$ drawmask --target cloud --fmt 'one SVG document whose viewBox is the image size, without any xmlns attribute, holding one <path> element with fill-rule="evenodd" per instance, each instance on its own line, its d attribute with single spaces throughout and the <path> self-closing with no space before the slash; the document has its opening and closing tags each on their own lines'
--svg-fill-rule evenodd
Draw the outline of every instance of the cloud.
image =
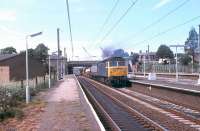
<svg viewBox="0 0 200 131">
<path fill-rule="evenodd" d="M 15 30 L 7 28 L 6 26 L 0 26 L 0 32 L 8 33 L 9 35 L 17 37 L 21 37 L 25 35 L 24 34 Z"/>
<path fill-rule="evenodd" d="M 171 2 L 173 0 L 161 0 L 152 8 L 155 10 L 160 8 Z"/>
<path fill-rule="evenodd" d="M 16 51 L 24 50 L 25 48 L 25 35 L 24 37 L 23 33 L 20 32 L 15 29 L 11 29 L 6 27 L 7 26 L 0 26 L 0 48 L 4 48 L 10 46 L 12 46 L 16 48 L 18 50 Z"/>
<path fill-rule="evenodd" d="M 0 10 L 0 21 L 16 21 L 16 11 L 12 10 Z"/>
</svg>

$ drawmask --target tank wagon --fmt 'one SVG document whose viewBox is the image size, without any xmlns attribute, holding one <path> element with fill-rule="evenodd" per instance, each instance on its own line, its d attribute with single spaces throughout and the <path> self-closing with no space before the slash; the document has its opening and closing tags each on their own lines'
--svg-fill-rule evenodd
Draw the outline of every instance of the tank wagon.
<svg viewBox="0 0 200 131">
<path fill-rule="evenodd" d="M 90 71 L 91 71 L 90 77 L 92 77 L 92 78 L 105 83 L 114 87 L 116 87 L 127 86 L 129 82 L 128 81 L 127 77 L 128 73 L 128 64 L 126 60 L 122 57 L 112 57 L 105 59 L 102 61 L 101 61 L 95 65 L 92 66 Z"/>
</svg>

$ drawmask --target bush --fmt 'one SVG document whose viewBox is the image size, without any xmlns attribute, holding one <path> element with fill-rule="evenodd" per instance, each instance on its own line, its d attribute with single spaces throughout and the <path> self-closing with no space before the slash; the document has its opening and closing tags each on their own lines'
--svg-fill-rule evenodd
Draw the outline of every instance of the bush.
<svg viewBox="0 0 200 131">
<path fill-rule="evenodd" d="M 8 110 L 4 112 L 0 112 L 0 121 L 2 121 L 7 118 L 15 117 L 15 111 L 13 110 Z"/>
<path fill-rule="evenodd" d="M 192 59 L 189 55 L 185 54 L 181 56 L 180 61 L 182 65 L 186 65 L 186 66 L 190 64 L 192 60 Z"/>
<path fill-rule="evenodd" d="M 21 119 L 24 115 L 23 111 L 21 109 L 15 108 L 11 108 L 13 109 L 10 109 L 4 112 L 0 112 L 0 121 L 2 121 L 8 118 L 11 118 L 16 117 L 17 119 Z"/>
<path fill-rule="evenodd" d="M 0 112 L 0 121 L 3 121 L 5 118 L 5 112 Z"/>
<path fill-rule="evenodd" d="M 26 93 L 26 89 L 18 86 L 19 87 L 14 87 L 10 86 L 12 87 L 0 87 L 0 121 L 1 121 L 9 117 L 14 117 L 21 119 L 23 115 L 23 112 L 19 109 L 15 107 L 17 107 L 21 104 L 20 103 L 25 101 Z M 30 94 L 31 96 L 35 96 L 38 92 L 42 91 L 48 88 L 48 80 L 46 80 L 45 83 L 41 83 L 36 86 L 35 88 L 31 86 L 30 87 Z M 54 80 L 52 84 L 55 82 Z"/>
<path fill-rule="evenodd" d="M 13 104 L 12 98 L 12 94 L 5 88 L 0 88 L 0 112 L 6 112 Z"/>
</svg>

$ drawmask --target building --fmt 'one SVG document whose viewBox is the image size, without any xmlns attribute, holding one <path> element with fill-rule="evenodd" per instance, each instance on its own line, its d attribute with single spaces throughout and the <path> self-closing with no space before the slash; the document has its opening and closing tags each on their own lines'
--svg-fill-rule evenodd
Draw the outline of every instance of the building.
<svg viewBox="0 0 200 131">
<path fill-rule="evenodd" d="M 189 33 L 189 36 L 186 41 L 185 44 L 186 47 L 185 48 L 186 52 L 190 50 L 194 51 L 195 54 L 197 47 L 198 49 L 198 34 L 195 29 L 196 28 L 192 28 Z"/>
<path fill-rule="evenodd" d="M 146 53 L 140 51 L 138 61 L 144 61 L 144 57 L 146 61 L 158 61 L 158 57 L 156 56 L 156 52 L 152 52 Z"/>
<path fill-rule="evenodd" d="M 185 52 L 191 55 L 191 57 L 192 55 L 195 61 L 199 61 L 200 50 L 199 45 L 200 45 L 199 41 L 200 37 L 200 26 L 199 29 L 199 35 L 196 31 L 195 28 L 192 28 L 189 33 L 189 35 L 185 43 Z"/>
<path fill-rule="evenodd" d="M 18 54 L 12 54 L 0 55 L 0 83 L 4 83 L 12 81 L 18 81 L 25 80 L 26 78 L 26 58 L 25 60 L 26 53 L 22 53 Z M 44 65 L 39 61 L 30 56 L 29 57 L 29 79 L 41 76 L 44 76 L 46 73 L 46 69 Z"/>
<path fill-rule="evenodd" d="M 50 54 L 51 69 L 53 71 L 50 71 L 56 73 L 58 69 L 58 72 L 59 76 L 57 77 L 62 78 L 65 72 L 66 75 L 67 73 L 67 69 L 64 68 L 66 68 L 66 64 L 67 60 L 65 57 L 61 56 L 58 58 L 58 55 L 54 53 L 53 52 L 51 56 Z"/>
</svg>

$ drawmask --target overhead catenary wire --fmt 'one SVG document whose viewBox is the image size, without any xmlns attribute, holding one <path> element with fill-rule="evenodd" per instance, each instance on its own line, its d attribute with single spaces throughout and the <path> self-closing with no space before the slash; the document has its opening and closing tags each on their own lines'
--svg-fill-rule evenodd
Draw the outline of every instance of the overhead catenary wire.
<svg viewBox="0 0 200 131">
<path fill-rule="evenodd" d="M 99 31 L 98 35 L 102 32 L 108 22 L 115 10 L 120 0 L 117 0 L 114 5 L 109 14 L 105 20 Z"/>
<path fill-rule="evenodd" d="M 191 22 L 200 18 L 200 14 L 199 16 L 194 17 L 188 20 L 183 23 L 177 25 L 167 29 L 166 30 L 156 34 L 157 35 L 154 35 L 148 39 L 146 39 L 144 40 L 133 44 L 132 46 L 135 45 L 141 44 L 140 45 L 145 42 L 152 40 L 156 38 L 169 32 L 183 26 Z"/>
<path fill-rule="evenodd" d="M 71 22 L 70 13 L 69 4 L 68 0 L 66 0 L 67 13 L 68 17 L 68 22 L 70 34 L 70 40 L 72 51 L 72 59 L 73 61 L 74 53 L 73 41 L 72 32 Z"/>
<path fill-rule="evenodd" d="M 148 25 L 144 27 L 136 33 L 129 36 L 128 39 L 129 40 L 126 39 L 122 41 L 124 42 L 125 41 L 129 41 L 133 39 L 135 37 L 142 33 L 158 24 L 172 14 L 182 7 L 190 1 L 192 0 L 186 0 L 184 1 L 173 9 L 168 12 L 159 18 Z M 123 42 L 119 42 L 119 44 L 121 43 Z"/>
<path fill-rule="evenodd" d="M 85 47 L 82 47 L 85 53 L 90 57 L 92 57 L 92 56 L 87 50 Z"/>
<path fill-rule="evenodd" d="M 113 6 L 111 10 L 105 20 L 97 34 L 96 39 L 95 37 L 94 41 L 91 42 L 91 44 L 95 42 L 99 37 L 103 31 L 105 27 L 109 21 L 109 20 L 112 16 L 112 15 L 116 9 L 117 6 L 120 0 L 116 0 L 116 1 Z"/>
<path fill-rule="evenodd" d="M 115 24 L 114 22 L 114 24 L 110 29 L 103 37 L 97 44 L 101 44 L 112 32 L 118 25 L 125 17 L 134 6 L 137 2 L 139 0 L 135 0 L 134 2 L 133 0 L 131 4 L 127 9 L 122 15 L 116 22 Z"/>
</svg>

